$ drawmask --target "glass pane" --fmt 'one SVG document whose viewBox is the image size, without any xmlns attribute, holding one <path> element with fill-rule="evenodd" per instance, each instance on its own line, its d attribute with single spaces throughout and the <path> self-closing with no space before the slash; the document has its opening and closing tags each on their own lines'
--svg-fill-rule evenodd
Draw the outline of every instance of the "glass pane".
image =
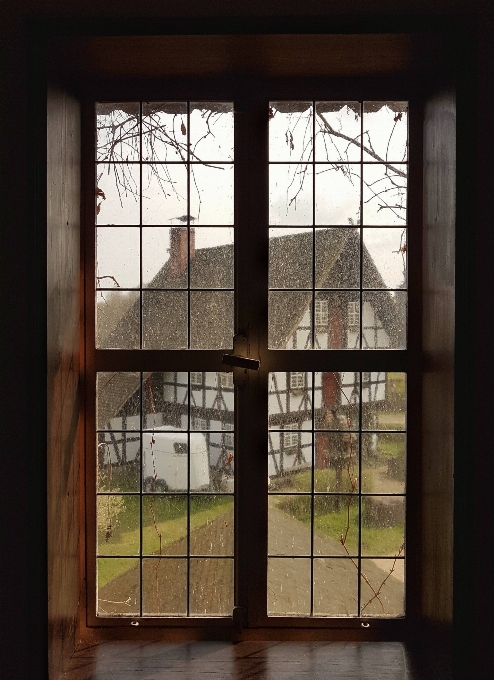
<svg viewBox="0 0 494 680">
<path fill-rule="evenodd" d="M 193 497 L 190 500 L 190 527 L 191 531 L 190 538 L 190 555 L 210 555 L 233 556 L 234 517 L 233 496 L 205 496 Z"/>
<path fill-rule="evenodd" d="M 359 102 L 316 102 L 316 134 L 315 155 L 316 161 L 330 161 L 343 162 L 360 161 L 361 111 L 361 106 Z"/>
<path fill-rule="evenodd" d="M 348 559 L 314 559 L 314 616 L 341 616 L 353 617 L 358 616 L 358 571 L 355 563 Z"/>
<path fill-rule="evenodd" d="M 187 161 L 187 102 L 142 102 L 143 161 Z"/>
<path fill-rule="evenodd" d="M 188 248 L 188 231 L 186 227 L 144 227 L 142 231 L 143 287 L 158 288 L 187 288 Z"/>
<path fill-rule="evenodd" d="M 115 164 L 97 164 L 96 169 L 96 224 L 101 225 L 127 225 L 140 224 L 140 175 L 139 164 L 117 163 Z"/>
<path fill-rule="evenodd" d="M 189 603 L 191 615 L 204 616 L 231 616 L 234 604 L 234 575 L 232 559 L 190 559 L 190 590 Z"/>
<path fill-rule="evenodd" d="M 312 374 L 308 372 L 273 372 L 269 374 L 268 403 L 268 417 L 269 427 L 275 429 L 307 429 L 312 427 Z"/>
<path fill-rule="evenodd" d="M 153 493 L 160 493 L 170 491 L 187 491 L 188 485 L 188 442 L 187 433 L 176 432 L 172 433 L 142 433 L 143 445 L 142 474 L 144 492 Z M 207 451 L 204 440 L 201 456 L 195 458 L 190 470 L 191 480 L 199 477 L 206 486 L 209 480 L 207 457 Z"/>
<path fill-rule="evenodd" d="M 269 119 L 269 161 L 306 161 L 311 159 L 312 155 L 313 137 L 312 102 L 288 101 L 281 102 L 270 102 Z"/>
<path fill-rule="evenodd" d="M 405 499 L 401 496 L 367 496 L 362 498 L 362 521 L 361 550 L 363 555 L 382 556 L 388 556 L 404 555 L 404 545 Z"/>
<path fill-rule="evenodd" d="M 228 349 L 232 347 L 234 331 L 233 326 L 234 302 L 233 291 L 198 291 L 190 293 L 190 345 L 192 349 Z"/>
<path fill-rule="evenodd" d="M 363 225 L 405 225 L 407 221 L 407 166 L 403 164 L 386 165 L 370 164 L 363 167 Z"/>
<path fill-rule="evenodd" d="M 269 292 L 269 315 L 268 322 L 269 338 L 268 345 L 270 349 L 310 349 L 312 345 L 311 335 L 312 331 L 312 294 L 308 292 Z"/>
<path fill-rule="evenodd" d="M 139 328 L 140 324 L 139 311 L 139 292 L 119 291 L 112 291 L 98 292 L 96 298 L 96 347 L 102 349 L 139 349 Z"/>
<path fill-rule="evenodd" d="M 371 161 L 407 161 L 408 116 L 407 102 L 399 101 L 390 101 L 388 102 L 364 102 L 364 160 Z"/>
<path fill-rule="evenodd" d="M 360 284 L 360 234 L 358 229 L 346 228 L 335 228 L 331 229 L 315 229 L 315 288 L 359 288 Z"/>
<path fill-rule="evenodd" d="M 362 573 L 361 578 L 361 609 L 360 616 L 365 617 L 403 617 L 405 612 L 404 604 L 405 587 L 404 580 L 404 560 L 392 559 L 362 559 L 361 564 Z"/>
<path fill-rule="evenodd" d="M 96 284 L 98 288 L 140 288 L 140 241 L 139 228 L 128 227 L 124 228 L 110 227 L 96 229 Z"/>
<path fill-rule="evenodd" d="M 190 491 L 209 491 L 214 490 L 212 477 L 210 469 L 209 452 L 206 434 L 196 433 L 189 435 L 190 443 Z"/>
<path fill-rule="evenodd" d="M 178 164 L 143 164 L 142 169 L 142 216 L 143 224 L 150 225 L 162 225 L 187 221 L 187 172 L 186 165 Z"/>
<path fill-rule="evenodd" d="M 286 228 L 271 228 L 269 232 L 269 288 L 312 288 L 313 269 L 312 262 L 313 240 L 312 229 L 306 229 L 302 234 L 300 229 Z"/>
<path fill-rule="evenodd" d="M 97 153 L 97 160 L 117 162 L 139 160 L 140 139 L 139 102 L 123 102 L 119 103 L 96 103 Z"/>
<path fill-rule="evenodd" d="M 310 555 L 311 547 L 311 497 L 307 495 L 271 495 L 269 499 L 268 516 L 268 555 Z"/>
<path fill-rule="evenodd" d="M 316 435 L 315 451 L 314 490 L 317 492 L 358 493 L 359 459 L 359 435 L 355 433 L 321 432 Z"/>
<path fill-rule="evenodd" d="M 194 383 L 192 378 L 195 374 L 191 374 L 191 417 L 190 430 L 201 431 L 233 429 L 234 419 L 234 385 L 229 379 L 232 374 L 207 372 L 201 375 L 201 383 Z"/>
<path fill-rule="evenodd" d="M 350 164 L 333 164 L 321 164 L 316 166 L 315 191 L 315 220 L 317 225 L 360 225 L 360 176 L 361 172 L 360 165 Z"/>
<path fill-rule="evenodd" d="M 140 434 L 110 431 L 97 433 L 97 453 L 98 465 L 97 492 L 140 492 Z"/>
<path fill-rule="evenodd" d="M 139 430 L 140 426 L 140 374 L 131 372 L 98 372 L 97 377 L 96 410 L 96 424 L 98 430 Z"/>
<path fill-rule="evenodd" d="M 406 373 L 399 373 L 372 372 L 362 374 L 362 430 L 406 430 Z"/>
<path fill-rule="evenodd" d="M 103 617 L 107 616 L 138 615 L 140 607 L 140 584 L 139 559 L 99 558 L 97 562 L 97 616 Z"/>
<path fill-rule="evenodd" d="M 385 292 L 364 292 L 362 296 L 363 306 L 363 336 L 362 349 L 406 349 L 407 292 L 395 292 L 391 293 Z"/>
<path fill-rule="evenodd" d="M 170 291 L 163 292 L 143 291 L 142 296 L 143 345 L 143 349 L 180 349 L 187 348 L 187 293 Z"/>
<path fill-rule="evenodd" d="M 349 495 L 317 495 L 314 499 L 314 554 L 319 555 L 337 556 L 345 555 L 358 556 L 358 550 L 359 514 L 358 499 Z M 354 566 L 356 579 L 356 570 Z"/>
<path fill-rule="evenodd" d="M 187 555 L 187 498 L 183 496 L 151 496 L 142 497 L 142 551 L 144 555 Z M 166 563 L 157 565 L 166 572 Z"/>
<path fill-rule="evenodd" d="M 143 429 L 187 430 L 188 405 L 188 373 L 168 372 L 143 373 Z"/>
<path fill-rule="evenodd" d="M 233 249 L 234 239 L 233 227 L 227 228 L 199 228 L 191 229 L 190 250 L 191 263 L 190 272 L 190 288 L 233 288 L 233 269 L 234 253 Z"/>
<path fill-rule="evenodd" d="M 187 612 L 187 559 L 169 559 L 149 558 L 142 561 L 142 601 L 143 615 L 156 616 L 185 616 Z"/>
<path fill-rule="evenodd" d="M 292 163 L 279 165 L 270 165 L 269 170 L 269 225 L 313 225 L 313 166 L 305 163 Z"/>
<path fill-rule="evenodd" d="M 324 292 L 316 293 L 316 349 L 358 349 L 360 337 L 359 316 L 359 292 Z"/>
<path fill-rule="evenodd" d="M 298 558 L 287 559 L 272 558 L 268 560 L 268 615 L 281 616 L 297 615 L 306 616 L 310 615 L 311 571 L 310 559 Z"/>
<path fill-rule="evenodd" d="M 363 491 L 369 493 L 383 493 L 400 494 L 405 492 L 406 460 L 406 434 L 370 433 L 362 435 L 362 483 Z"/>
<path fill-rule="evenodd" d="M 268 472 L 269 476 L 268 487 L 270 493 L 289 492 L 310 492 L 312 487 L 312 433 L 305 431 L 295 431 L 288 423 L 283 432 L 270 432 L 268 436 Z"/>
<path fill-rule="evenodd" d="M 140 539 L 139 533 L 140 517 L 140 501 L 139 496 L 121 495 L 105 495 L 97 497 L 97 555 L 139 555 Z"/>
<path fill-rule="evenodd" d="M 406 288 L 407 282 L 406 235 L 406 228 L 391 228 L 387 229 L 377 228 L 365 228 L 363 232 L 364 245 L 363 262 L 363 288 Z"/>
<path fill-rule="evenodd" d="M 198 102 L 190 104 L 190 127 L 191 161 L 229 161 L 233 160 L 234 148 L 234 117 L 233 104 L 229 102 Z"/>
<path fill-rule="evenodd" d="M 340 430 L 357 430 L 359 426 L 359 403 L 360 399 L 359 392 L 359 373 L 347 372 L 317 372 L 315 376 L 315 429 Z"/>
<path fill-rule="evenodd" d="M 192 164 L 191 168 L 190 185 L 190 211 L 196 224 L 207 225 L 232 225 L 234 221 L 234 204 L 233 197 L 234 175 L 233 164 L 210 165 Z"/>
</svg>

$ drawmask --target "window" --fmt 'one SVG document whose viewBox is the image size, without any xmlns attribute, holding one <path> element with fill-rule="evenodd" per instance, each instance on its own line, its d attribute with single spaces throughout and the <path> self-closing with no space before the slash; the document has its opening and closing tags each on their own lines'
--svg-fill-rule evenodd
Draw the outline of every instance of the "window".
<svg viewBox="0 0 494 680">
<path fill-rule="evenodd" d="M 220 381 L 221 387 L 226 388 L 233 389 L 234 385 L 233 378 L 233 373 L 225 373 L 225 372 L 220 374 Z"/>
<path fill-rule="evenodd" d="M 233 138 L 242 139 L 248 117 L 234 117 L 234 104 L 214 99 L 97 103 L 96 212 L 96 266 L 89 273 L 96 281 L 96 302 L 87 352 L 95 357 L 94 450 L 88 454 L 88 478 L 99 470 L 87 500 L 98 507 L 88 561 L 94 564 L 88 599 L 93 622 L 111 625 L 127 616 L 167 626 L 185 618 L 226 620 L 236 605 L 252 608 L 255 625 L 340 625 L 343 618 L 399 619 L 405 615 L 404 544 L 407 411 L 407 251 L 408 105 L 402 101 L 332 101 L 327 98 L 256 103 L 256 115 L 265 117 L 270 167 L 261 151 L 233 150 Z M 224 372 L 223 353 L 232 353 L 234 333 L 249 328 L 246 355 L 262 359 L 259 372 Z M 268 191 L 261 181 L 253 189 L 262 199 L 250 201 L 247 178 L 269 176 Z M 245 538 L 253 526 L 264 540 L 253 550 Z M 260 587 L 254 593 L 247 584 L 254 576 Z M 247 389 L 233 389 L 241 374 Z M 212 578 L 219 585 L 212 591 L 203 587 Z M 255 455 L 267 443 L 267 459 Z M 267 493 L 266 505 L 254 500 Z"/>
<path fill-rule="evenodd" d="M 304 386 L 304 376 L 303 372 L 290 372 L 290 389 L 295 390 L 302 389 Z"/>
</svg>

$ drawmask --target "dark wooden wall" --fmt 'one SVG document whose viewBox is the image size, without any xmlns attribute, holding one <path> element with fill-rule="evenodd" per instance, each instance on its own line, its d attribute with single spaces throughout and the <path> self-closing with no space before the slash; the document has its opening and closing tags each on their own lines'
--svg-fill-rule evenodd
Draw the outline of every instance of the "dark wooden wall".
<svg viewBox="0 0 494 680">
<path fill-rule="evenodd" d="M 48 373 L 47 378 L 48 417 L 47 484 L 48 512 L 48 587 L 49 591 L 48 620 L 50 678 L 57 679 L 62 671 L 64 662 L 74 653 L 79 597 L 81 590 L 79 562 L 80 558 L 81 517 L 80 450 L 81 421 L 80 404 L 80 224 L 80 108 L 76 100 L 61 89 L 50 85 L 47 98 L 47 346 Z"/>
<path fill-rule="evenodd" d="M 424 362 L 422 408 L 423 447 L 422 452 L 422 609 L 424 618 L 433 624 L 443 626 L 452 623 L 453 565 L 453 471 L 454 449 L 454 381 L 455 315 L 456 142 L 456 102 L 453 92 L 434 96 L 425 106 L 424 139 L 423 278 L 423 340 Z"/>
</svg>

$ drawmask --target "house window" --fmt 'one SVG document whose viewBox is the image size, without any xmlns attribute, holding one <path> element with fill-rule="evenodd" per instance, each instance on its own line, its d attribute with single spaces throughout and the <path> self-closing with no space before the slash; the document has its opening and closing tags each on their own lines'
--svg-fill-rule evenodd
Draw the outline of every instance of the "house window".
<svg viewBox="0 0 494 680">
<path fill-rule="evenodd" d="M 227 372 L 224 372 L 220 373 L 220 383 L 221 387 L 226 388 L 233 389 L 234 385 L 233 378 L 233 373 Z"/>
<path fill-rule="evenodd" d="M 285 431 L 283 434 L 283 442 L 285 448 L 289 448 L 298 446 L 299 440 L 299 435 L 297 431 L 296 431 L 298 426 L 297 423 L 291 423 L 284 426 Z"/>
<path fill-rule="evenodd" d="M 315 300 L 315 321 L 316 327 L 320 329 L 328 327 L 328 302 L 325 300 Z"/>
<path fill-rule="evenodd" d="M 304 372 L 290 372 L 290 390 L 298 390 L 304 388 Z"/>
<path fill-rule="evenodd" d="M 191 372 L 190 375 L 190 381 L 191 385 L 202 385 L 203 383 L 203 376 L 202 372 Z"/>
<path fill-rule="evenodd" d="M 360 319 L 359 306 L 357 302 L 348 302 L 348 324 L 349 328 L 354 329 L 359 329 Z"/>
<path fill-rule="evenodd" d="M 176 619 L 229 621 L 235 605 L 250 608 L 252 625 L 305 625 L 338 626 L 346 618 L 398 619 L 404 616 L 404 547 L 407 365 L 406 308 L 406 240 L 407 220 L 408 134 L 406 101 L 331 101 L 326 85 L 319 84 L 317 100 L 253 101 L 253 112 L 235 118 L 233 103 L 207 100 L 98 103 L 96 137 L 96 265 L 91 237 L 87 249 L 88 274 L 96 284 L 96 305 L 88 310 L 88 350 L 96 395 L 88 422 L 95 422 L 96 445 L 88 455 L 88 503 L 97 505 L 97 522 L 89 530 L 89 621 L 107 626 L 130 616 L 151 624 L 172 625 Z M 244 370 L 242 388 L 233 390 L 233 374 L 223 371 L 223 353 L 232 352 L 234 332 L 248 335 L 243 354 L 260 360 L 261 371 Z M 244 143 L 233 154 L 233 137 L 244 141 L 264 116 L 269 168 L 261 133 L 248 152 Z M 253 548 L 246 540 L 253 530 L 269 539 Z M 212 578 L 219 587 L 206 593 L 201 585 Z M 245 587 L 254 574 L 259 582 L 255 590 Z M 268 440 L 267 460 L 257 455 Z M 234 482 L 236 460 L 242 473 Z M 269 502 L 255 502 L 269 492 Z"/>
</svg>

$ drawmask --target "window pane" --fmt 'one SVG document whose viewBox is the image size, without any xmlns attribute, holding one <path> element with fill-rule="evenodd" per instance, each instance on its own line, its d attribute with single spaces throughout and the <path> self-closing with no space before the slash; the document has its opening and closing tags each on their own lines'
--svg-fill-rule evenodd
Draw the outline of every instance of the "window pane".
<svg viewBox="0 0 494 680">
<path fill-rule="evenodd" d="M 269 172 L 269 225 L 313 225 L 313 199 L 312 180 L 313 170 L 312 165 L 304 163 L 289 163 L 291 164 L 270 165 Z"/>
<path fill-rule="evenodd" d="M 406 348 L 407 293 L 395 291 L 394 293 L 380 292 L 364 292 L 362 296 L 363 306 L 363 334 L 362 349 L 401 349 Z"/>
<path fill-rule="evenodd" d="M 321 292 L 316 293 L 316 303 L 323 305 L 328 314 L 321 315 L 321 322 L 316 328 L 316 349 L 358 349 L 360 338 L 359 313 L 359 294 L 351 292 Z"/>
<path fill-rule="evenodd" d="M 110 291 L 98 292 L 96 298 L 96 347 L 103 349 L 139 349 L 139 330 L 140 326 L 139 309 L 139 292 L 119 291 Z"/>
<path fill-rule="evenodd" d="M 198 102 L 190 104 L 190 127 L 191 161 L 233 161 L 234 148 L 234 117 L 233 104 L 228 102 Z"/>
<path fill-rule="evenodd" d="M 187 134 L 186 130 L 187 120 L 187 102 L 142 102 L 143 161 L 185 161 L 187 157 Z"/>
<path fill-rule="evenodd" d="M 228 349 L 232 347 L 234 334 L 233 325 L 234 304 L 233 291 L 195 291 L 190 293 L 190 346 L 194 349 Z"/>
<path fill-rule="evenodd" d="M 362 559 L 361 564 L 362 573 L 361 578 L 361 602 L 360 617 L 403 617 L 405 612 L 404 601 L 405 590 L 404 575 L 404 561 L 400 559 Z"/>
<path fill-rule="evenodd" d="M 96 425 L 98 430 L 139 430 L 140 426 L 140 374 L 133 372 L 98 372 L 97 377 L 96 408 Z"/>
<path fill-rule="evenodd" d="M 117 162 L 139 160 L 140 143 L 139 102 L 122 102 L 120 103 L 96 103 L 97 160 Z"/>
<path fill-rule="evenodd" d="M 97 458 L 98 462 L 97 477 L 97 492 L 139 492 L 140 488 L 140 435 L 135 433 L 111 432 L 99 432 L 97 436 Z"/>
<path fill-rule="evenodd" d="M 360 165 L 354 164 L 318 164 L 316 168 L 315 189 L 315 217 L 317 225 L 357 225 L 361 223 L 360 214 Z"/>
<path fill-rule="evenodd" d="M 190 555 L 208 555 L 233 556 L 234 517 L 233 504 L 233 496 L 216 496 L 204 495 L 190 498 L 190 523 L 191 527 L 190 544 Z"/>
<path fill-rule="evenodd" d="M 312 345 L 312 294 L 308 292 L 269 292 L 269 349 L 310 349 Z"/>
<path fill-rule="evenodd" d="M 314 555 L 339 556 L 347 555 L 358 556 L 358 551 L 359 516 L 358 499 L 350 495 L 317 495 L 314 499 Z M 356 577 L 357 573 L 354 567 Z"/>
<path fill-rule="evenodd" d="M 329 432 L 317 433 L 315 458 L 314 487 L 315 492 L 354 493 L 358 492 L 359 461 L 359 434 L 351 433 Z"/>
<path fill-rule="evenodd" d="M 190 594 L 189 598 L 190 614 L 198 616 L 231 616 L 234 604 L 234 582 L 233 559 L 190 559 Z"/>
<path fill-rule="evenodd" d="M 187 292 L 168 291 L 164 292 L 143 291 L 143 307 L 142 311 L 143 331 L 143 349 L 179 349 L 187 347 Z"/>
<path fill-rule="evenodd" d="M 269 558 L 268 563 L 268 615 L 275 616 L 310 616 L 311 566 L 311 559 L 303 558 Z"/>
<path fill-rule="evenodd" d="M 363 225 L 406 225 L 407 221 L 407 166 L 403 164 L 386 165 L 370 164 L 363 167 Z"/>
<path fill-rule="evenodd" d="M 368 493 L 400 494 L 405 492 L 406 460 L 406 435 L 395 433 L 369 433 L 362 435 L 362 476 L 363 490 Z"/>
<path fill-rule="evenodd" d="M 139 228 L 129 227 L 122 228 L 114 227 L 105 227 L 96 229 L 96 284 L 98 288 L 140 288 L 140 255 Z"/>
<path fill-rule="evenodd" d="M 189 236 L 187 227 L 143 227 L 142 232 L 143 287 L 156 288 L 187 288 L 188 251 L 188 245 Z"/>
<path fill-rule="evenodd" d="M 371 372 L 363 374 L 362 383 L 362 430 L 406 430 L 406 374 L 400 373 Z"/>
<path fill-rule="evenodd" d="M 408 132 L 408 107 L 407 102 L 399 101 L 389 101 L 387 102 L 364 102 L 364 160 L 381 162 L 386 161 L 402 162 L 407 160 Z"/>
<path fill-rule="evenodd" d="M 359 288 L 360 284 L 360 234 L 358 229 L 348 228 L 335 228 L 331 229 L 315 229 L 315 288 Z"/>
<path fill-rule="evenodd" d="M 142 601 L 143 615 L 154 616 L 185 616 L 187 612 L 187 559 L 169 559 L 149 558 L 142 560 Z"/>
<path fill-rule="evenodd" d="M 187 498 L 183 496 L 176 496 L 172 495 L 166 496 L 150 495 L 142 498 L 142 551 L 144 555 L 187 555 Z M 158 565 L 166 572 L 166 563 Z"/>
<path fill-rule="evenodd" d="M 357 430 L 359 426 L 360 380 L 359 373 L 347 372 L 324 372 L 315 374 L 315 429 L 328 430 Z"/>
<path fill-rule="evenodd" d="M 139 531 L 140 519 L 140 500 L 138 496 L 122 495 L 108 495 L 98 495 L 97 502 L 97 553 L 102 556 L 111 555 L 123 556 L 128 555 L 138 555 L 140 543 Z"/>
<path fill-rule="evenodd" d="M 155 372 L 153 373 L 143 373 L 143 429 L 186 430 L 188 415 L 188 375 L 184 372 Z"/>
<path fill-rule="evenodd" d="M 405 511 L 405 500 L 403 496 L 372 496 L 362 497 L 362 520 L 361 549 L 363 555 L 382 556 L 398 555 L 403 556 L 405 552 L 405 537 L 404 533 Z"/>
<path fill-rule="evenodd" d="M 234 174 L 233 165 L 229 164 L 209 165 L 192 164 L 190 182 L 190 210 L 196 224 L 209 225 L 232 225 L 234 221 L 234 211 L 233 190 Z"/>
<path fill-rule="evenodd" d="M 97 563 L 97 616 L 103 617 L 108 616 L 134 616 L 139 614 L 140 606 L 139 560 L 130 558 L 98 558 Z"/>
<path fill-rule="evenodd" d="M 360 145 L 361 129 L 361 102 L 316 102 L 316 140 L 315 147 L 316 161 L 326 161 L 345 162 L 360 161 L 361 155 Z"/>
<path fill-rule="evenodd" d="M 269 161 L 293 161 L 310 160 L 312 156 L 313 137 L 312 102 L 285 101 L 281 102 L 270 102 L 269 121 Z"/>
<path fill-rule="evenodd" d="M 190 255 L 191 259 L 190 276 L 190 288 L 233 288 L 233 266 L 234 254 L 233 250 L 234 240 L 233 228 L 203 228 L 197 227 L 194 234 L 191 229 Z"/>
<path fill-rule="evenodd" d="M 268 522 L 268 555 L 286 555 L 290 556 L 301 555 L 310 555 L 311 547 L 311 497 L 307 495 L 271 495 L 269 499 Z"/>
<path fill-rule="evenodd" d="M 185 165 L 179 164 L 143 164 L 142 169 L 142 216 L 143 224 L 150 225 L 163 225 L 173 223 L 180 223 L 180 218 L 187 214 L 187 169 Z"/>
<path fill-rule="evenodd" d="M 314 616 L 325 616 L 354 617 L 358 616 L 358 571 L 353 561 L 349 559 L 314 559 Z"/>
<path fill-rule="evenodd" d="M 270 228 L 269 233 L 269 288 L 312 288 L 313 268 L 312 264 L 313 240 L 312 228 L 301 233 L 301 229 L 285 228 Z"/>
<path fill-rule="evenodd" d="M 407 283 L 406 234 L 406 228 L 391 228 L 387 229 L 377 228 L 365 228 L 363 232 L 364 246 L 363 269 L 363 288 L 406 288 Z"/>
<path fill-rule="evenodd" d="M 139 165 L 124 163 L 112 163 L 110 164 L 97 164 L 96 169 L 96 221 L 98 225 L 127 225 L 140 224 L 140 182 Z"/>
</svg>

